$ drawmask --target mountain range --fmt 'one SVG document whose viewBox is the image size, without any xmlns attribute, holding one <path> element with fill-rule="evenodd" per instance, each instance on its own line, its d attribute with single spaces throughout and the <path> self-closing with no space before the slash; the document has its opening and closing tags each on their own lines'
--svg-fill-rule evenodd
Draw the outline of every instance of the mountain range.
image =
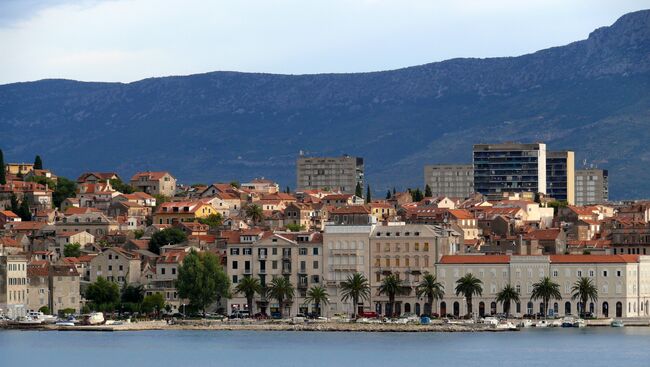
<svg viewBox="0 0 650 367">
<path fill-rule="evenodd" d="M 367 180 L 375 192 L 423 185 L 424 164 L 471 162 L 472 144 L 511 141 L 529 142 L 542 141 L 552 150 L 575 150 L 577 168 L 586 165 L 609 169 L 611 199 L 650 197 L 650 9 L 624 15 L 612 25 L 594 30 L 587 39 L 521 56 L 479 59 L 461 58 L 395 70 L 365 73 L 298 75 L 222 72 L 146 79 L 130 83 L 103 83 L 53 79 L 0 85 L 0 148 L 4 150 L 5 161 L 32 160 L 37 153 L 43 157 L 46 168 L 73 178 L 85 171 L 116 171 L 126 177 L 139 170 L 168 170 L 185 183 L 243 180 L 264 176 L 295 188 L 295 162 L 300 150 L 309 155 L 353 155 L 365 157 Z"/>
</svg>

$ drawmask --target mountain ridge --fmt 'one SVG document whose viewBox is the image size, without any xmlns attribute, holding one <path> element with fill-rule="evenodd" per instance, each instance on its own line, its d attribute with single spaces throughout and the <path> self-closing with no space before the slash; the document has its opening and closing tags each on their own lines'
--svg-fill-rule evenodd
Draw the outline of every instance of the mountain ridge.
<svg viewBox="0 0 650 367">
<path fill-rule="evenodd" d="M 546 141 L 550 149 L 575 149 L 577 164 L 585 158 L 610 170 L 612 198 L 650 197 L 650 173 L 642 172 L 650 159 L 650 133 L 650 10 L 624 14 L 612 26 L 595 29 L 586 39 L 520 56 L 493 58 L 459 58 L 387 71 L 293 75 L 220 71 L 184 76 L 149 78 L 129 83 L 82 82 L 54 79 L 0 85 L 0 131 L 8 132 L 1 143 L 7 160 L 25 160 L 38 153 L 60 174 L 74 176 L 86 170 L 114 169 L 124 174 L 143 169 L 168 169 L 186 182 L 240 179 L 264 176 L 276 179 L 283 185 L 295 186 L 295 160 L 300 150 L 316 154 L 351 154 L 366 157 L 368 181 L 377 192 L 392 187 L 421 186 L 423 164 L 471 162 L 471 144 L 507 141 Z M 24 139 L 24 130 L 32 128 L 29 142 Z"/>
</svg>

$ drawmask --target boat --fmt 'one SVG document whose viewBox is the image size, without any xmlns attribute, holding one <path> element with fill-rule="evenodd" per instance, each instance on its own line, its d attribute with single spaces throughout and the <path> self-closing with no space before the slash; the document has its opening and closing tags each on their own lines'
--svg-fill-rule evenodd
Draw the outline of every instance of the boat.
<svg viewBox="0 0 650 367">
<path fill-rule="evenodd" d="M 528 319 L 524 319 L 526 320 L 521 320 L 523 321 L 519 323 L 519 326 L 525 328 L 530 328 L 534 326 L 532 321 Z"/>
<path fill-rule="evenodd" d="M 610 323 L 611 327 L 623 327 L 625 326 L 623 321 L 621 320 L 614 320 Z"/>
<path fill-rule="evenodd" d="M 561 327 L 566 328 L 568 328 L 575 327 L 576 321 L 577 320 L 573 317 L 571 316 L 567 316 L 563 318 L 562 321 Z"/>
<path fill-rule="evenodd" d="M 499 320 L 495 317 L 484 317 L 482 321 L 483 323 L 491 326 L 495 326 L 499 325 Z"/>
<path fill-rule="evenodd" d="M 93 312 L 93 313 L 86 315 L 84 315 L 83 323 L 87 325 L 96 325 L 101 324 L 105 322 L 104 316 L 102 312 Z"/>
<path fill-rule="evenodd" d="M 55 323 L 58 319 L 54 316 L 50 315 L 46 315 L 42 312 L 38 311 L 31 311 L 26 315 L 33 319 L 40 320 L 42 320 L 42 323 L 48 324 Z"/>
<path fill-rule="evenodd" d="M 496 329 L 505 330 L 518 330 L 518 329 L 515 324 L 509 321 L 504 321 L 506 320 L 499 322 L 495 327 Z"/>
<path fill-rule="evenodd" d="M 72 316 L 71 316 L 66 319 L 61 319 L 55 323 L 55 325 L 60 326 L 75 326 L 75 325 L 78 321 Z"/>
<path fill-rule="evenodd" d="M 539 320 L 535 325 L 536 328 L 545 328 L 549 327 L 549 324 L 547 320 Z"/>
<path fill-rule="evenodd" d="M 561 327 L 562 325 L 562 320 L 558 319 L 556 319 L 551 322 L 549 326 L 554 327 Z"/>
<path fill-rule="evenodd" d="M 574 325 L 573 327 L 582 328 L 586 327 L 586 321 L 584 319 L 580 318 L 575 320 Z"/>
<path fill-rule="evenodd" d="M 43 320 L 38 319 L 30 316 L 23 316 L 25 317 L 20 317 L 13 323 L 22 326 L 28 326 L 39 325 L 43 324 Z"/>
</svg>

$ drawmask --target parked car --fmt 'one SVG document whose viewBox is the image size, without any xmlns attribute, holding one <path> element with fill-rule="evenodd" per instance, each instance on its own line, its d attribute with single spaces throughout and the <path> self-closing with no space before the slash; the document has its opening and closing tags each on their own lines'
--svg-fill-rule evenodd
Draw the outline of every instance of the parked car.
<svg viewBox="0 0 650 367">
<path fill-rule="evenodd" d="M 379 316 L 377 312 L 371 311 L 366 311 L 359 313 L 358 317 L 367 318 L 378 318 Z"/>
<path fill-rule="evenodd" d="M 244 310 L 239 310 L 237 311 L 233 311 L 229 318 L 232 319 L 239 319 L 251 317 L 248 311 Z"/>
<path fill-rule="evenodd" d="M 282 316 L 281 312 L 272 312 L 271 314 L 271 318 L 274 319 L 281 319 L 282 317 Z"/>
</svg>

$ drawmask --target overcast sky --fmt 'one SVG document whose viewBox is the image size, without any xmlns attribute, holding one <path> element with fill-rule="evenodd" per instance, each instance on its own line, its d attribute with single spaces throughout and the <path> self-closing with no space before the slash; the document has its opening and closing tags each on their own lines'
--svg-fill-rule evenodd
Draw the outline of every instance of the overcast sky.
<svg viewBox="0 0 650 367">
<path fill-rule="evenodd" d="M 301 74 L 306 73 L 374 71 L 398 68 L 458 57 L 514 56 L 586 38 L 593 29 L 610 24 L 627 12 L 650 8 L 650 0 L 459 0 L 450 1 L 422 0 L 228 0 L 0 0 L 0 84 L 49 78 L 64 78 L 89 81 L 132 81 L 154 76 L 179 75 L 221 70 Z"/>
</svg>

